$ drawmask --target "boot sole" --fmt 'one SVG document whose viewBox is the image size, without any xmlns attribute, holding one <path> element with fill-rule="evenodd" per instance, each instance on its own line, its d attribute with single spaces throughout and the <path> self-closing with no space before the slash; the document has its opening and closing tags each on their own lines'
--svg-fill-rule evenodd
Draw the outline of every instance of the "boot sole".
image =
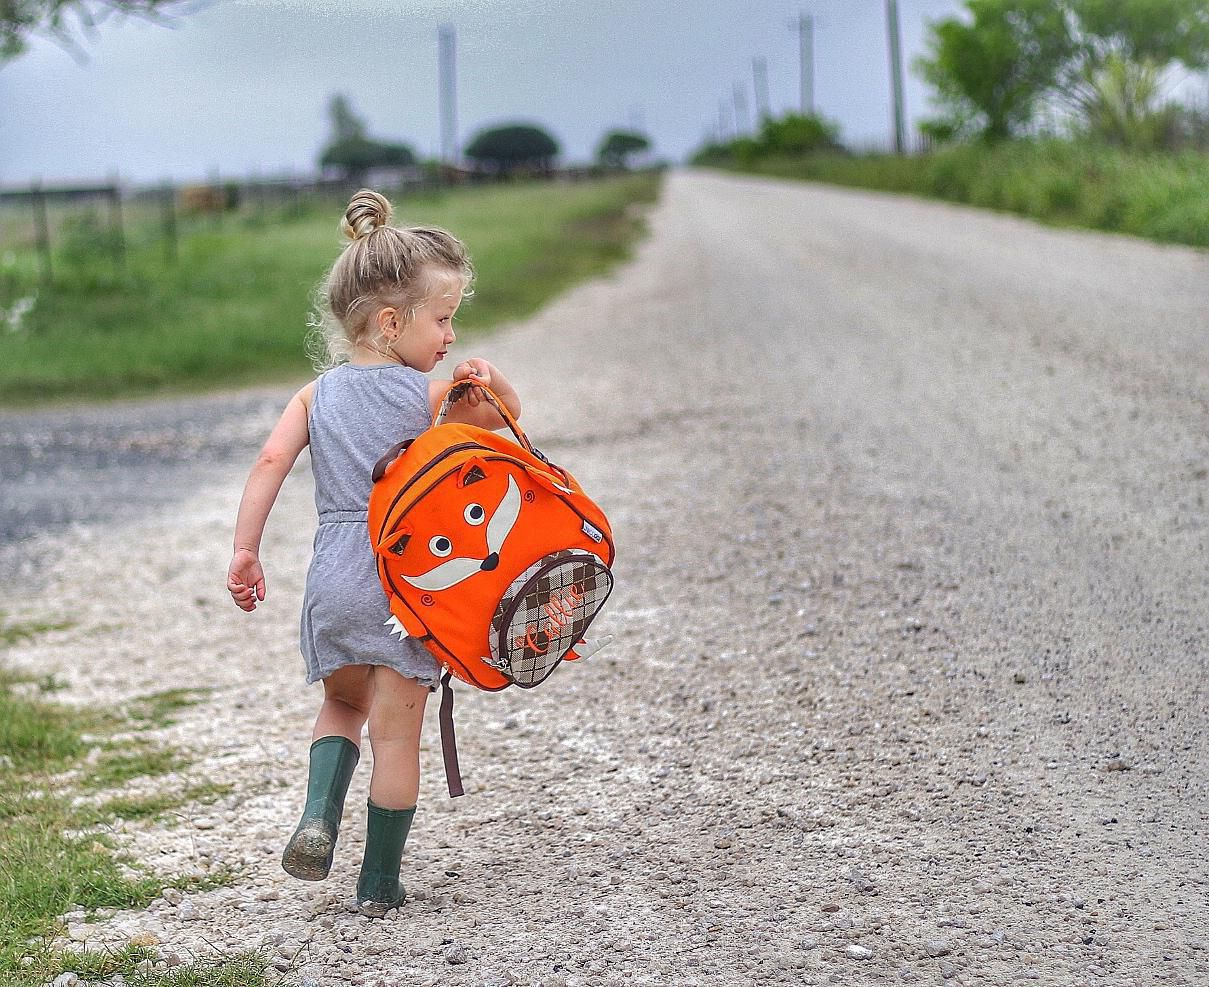
<svg viewBox="0 0 1209 987">
<path fill-rule="evenodd" d="M 406 899 L 404 895 L 396 901 L 390 902 L 381 902 L 369 900 L 357 902 L 357 910 L 361 915 L 372 918 L 383 918 L 390 911 L 403 905 Z"/>
<path fill-rule="evenodd" d="M 335 837 L 320 825 L 305 825 L 297 830 L 290 840 L 283 853 L 282 862 L 283 869 L 291 876 L 304 881 L 319 881 L 327 877 L 331 869 L 335 845 Z"/>
</svg>

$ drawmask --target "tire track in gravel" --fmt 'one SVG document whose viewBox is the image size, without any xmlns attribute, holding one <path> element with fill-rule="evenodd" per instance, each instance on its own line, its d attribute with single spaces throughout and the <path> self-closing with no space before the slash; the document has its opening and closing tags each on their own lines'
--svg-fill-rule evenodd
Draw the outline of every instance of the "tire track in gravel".
<svg viewBox="0 0 1209 987">
<path fill-rule="evenodd" d="M 526 695 L 458 694 L 466 799 L 443 795 L 434 716 L 425 728 L 427 775 L 406 862 L 415 899 L 384 923 L 345 913 L 342 903 L 355 879 L 366 771 L 357 778 L 333 877 L 311 889 L 281 875 L 276 857 L 293 824 L 315 694 L 303 689 L 293 633 L 312 521 L 304 467 L 288 486 L 264 547 L 273 596 L 252 620 L 229 611 L 220 589 L 236 483 L 226 478 L 184 503 L 174 519 L 77 533 L 89 550 L 69 573 L 45 541 L 49 590 L 77 606 L 83 627 L 16 650 L 19 661 L 66 667 L 74 698 L 92 702 L 146 689 L 171 671 L 177 685 L 213 684 L 217 699 L 164 736 L 199 750 L 198 771 L 235 782 L 238 795 L 177 830 L 129 829 L 130 843 L 170 871 L 236 862 L 248 876 L 239 886 L 82 926 L 71 933 L 107 942 L 150 931 L 170 950 L 266 946 L 305 984 L 610 984 L 887 983 L 1199 984 L 1206 981 L 1205 479 L 1209 256 L 1120 238 L 1043 229 L 1012 218 L 890 196 L 689 172 L 672 174 L 638 258 L 611 278 L 582 287 L 480 348 L 516 380 L 533 440 L 570 468 L 611 513 L 619 547 L 618 586 L 603 619 L 617 639 L 611 649 Z M 159 583 L 152 598 L 131 599 L 126 580 L 151 568 Z"/>
</svg>

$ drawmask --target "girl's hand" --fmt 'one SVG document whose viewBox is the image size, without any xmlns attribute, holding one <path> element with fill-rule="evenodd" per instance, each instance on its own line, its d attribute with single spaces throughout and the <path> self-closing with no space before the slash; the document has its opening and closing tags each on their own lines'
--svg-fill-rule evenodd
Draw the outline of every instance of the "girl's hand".
<svg viewBox="0 0 1209 987">
<path fill-rule="evenodd" d="M 491 373 L 492 367 L 490 363 L 480 358 L 474 358 L 460 362 L 454 369 L 453 378 L 455 383 L 460 380 L 471 379 L 490 387 L 492 378 Z M 471 388 L 467 393 L 465 399 L 470 407 L 476 407 L 483 400 L 482 393 L 478 388 Z"/>
<path fill-rule="evenodd" d="M 235 604 L 244 610 L 250 612 L 256 609 L 257 602 L 265 599 L 265 579 L 261 564 L 256 554 L 247 549 L 240 549 L 235 552 L 228 571 L 227 586 Z"/>
</svg>

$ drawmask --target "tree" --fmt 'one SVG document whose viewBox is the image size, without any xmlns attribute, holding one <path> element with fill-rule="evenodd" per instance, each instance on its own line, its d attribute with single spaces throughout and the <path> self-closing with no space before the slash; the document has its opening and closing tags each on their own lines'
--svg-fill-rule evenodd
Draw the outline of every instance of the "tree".
<svg viewBox="0 0 1209 987">
<path fill-rule="evenodd" d="M 353 111 L 350 100 L 344 94 L 334 94 L 330 100 L 328 109 L 329 117 L 331 122 L 334 142 L 339 142 L 366 138 L 367 130 L 365 122 Z"/>
<path fill-rule="evenodd" d="M 976 129 L 988 140 L 1001 140 L 1019 133 L 1031 123 L 1040 100 L 1055 84 L 1075 49 L 1063 4 L 1054 0 L 965 0 L 971 21 L 949 18 L 929 26 L 928 55 L 916 60 L 917 71 L 936 89 L 939 102 L 946 114 L 939 125 L 957 133 Z"/>
<path fill-rule="evenodd" d="M 1025 133 L 1042 103 L 1053 100 L 1074 110 L 1092 130 L 1112 139 L 1141 144 L 1165 129 L 1160 104 L 1166 71 L 1176 63 L 1195 71 L 1209 66 L 1209 5 L 1203 0 L 965 0 L 966 19 L 949 18 L 929 26 L 928 55 L 916 61 L 916 68 L 935 89 L 946 116 L 929 124 L 935 133 L 963 134 L 976 130 L 991 141 Z"/>
<path fill-rule="evenodd" d="M 1178 62 L 1195 71 L 1209 66 L 1209 6 L 1202 0 L 1069 0 L 1072 12 L 1076 19 L 1078 32 L 1085 44 L 1085 57 L 1101 63 L 1113 54 L 1135 64 L 1150 62 L 1161 67 Z"/>
<path fill-rule="evenodd" d="M 26 40 L 30 34 L 45 34 L 78 56 L 82 56 L 82 50 L 76 40 L 76 33 L 92 34 L 99 25 L 114 14 L 139 16 L 158 22 L 165 22 L 165 15 L 171 7 L 181 4 L 184 0 L 0 0 L 0 61 L 12 59 L 26 50 Z"/>
<path fill-rule="evenodd" d="M 625 169 L 629 167 L 628 159 L 633 155 L 648 151 L 651 146 L 650 140 L 644 135 L 630 131 L 611 131 L 605 135 L 597 151 L 597 158 L 604 167 Z"/>
<path fill-rule="evenodd" d="M 1163 106 L 1168 68 L 1178 63 L 1195 72 L 1209 65 L 1209 7 L 1201 0 L 1070 0 L 1072 19 L 1079 45 L 1059 94 L 1060 100 L 1075 111 L 1090 133 L 1112 143 L 1138 148 L 1153 148 L 1170 140 L 1177 127 L 1175 107 Z"/>
<path fill-rule="evenodd" d="M 765 119 L 761 127 L 759 142 L 762 152 L 767 154 L 795 156 L 839 149 L 839 126 L 817 115 L 804 115 L 790 113 L 778 119 Z"/>
<path fill-rule="evenodd" d="M 514 124 L 480 131 L 465 149 L 465 156 L 500 175 L 508 175 L 518 168 L 534 168 L 544 172 L 549 170 L 560 149 L 554 138 L 540 128 L 532 125 Z"/>
<path fill-rule="evenodd" d="M 320 167 L 338 169 L 349 184 L 362 184 L 367 172 L 376 167 L 405 167 L 413 165 L 416 159 L 412 149 L 405 144 L 382 142 L 368 137 L 366 123 L 354 112 L 348 97 L 337 93 L 329 102 L 329 114 L 333 137 L 320 154 Z"/>
</svg>

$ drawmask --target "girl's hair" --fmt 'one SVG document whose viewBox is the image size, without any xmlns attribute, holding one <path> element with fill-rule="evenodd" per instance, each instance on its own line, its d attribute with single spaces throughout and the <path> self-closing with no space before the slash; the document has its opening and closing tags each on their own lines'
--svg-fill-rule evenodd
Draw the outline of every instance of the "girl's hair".
<svg viewBox="0 0 1209 987">
<path fill-rule="evenodd" d="M 404 311 L 409 322 L 421 306 L 437 297 L 456 292 L 461 298 L 469 297 L 475 273 L 464 244 L 445 230 L 426 227 L 399 228 L 389 225 L 393 210 L 387 198 L 374 191 L 363 188 L 352 197 L 341 223 L 341 232 L 349 241 L 317 289 L 307 350 L 317 370 L 321 371 L 345 362 L 356 345 L 372 340 L 371 317 L 386 305 Z"/>
</svg>

